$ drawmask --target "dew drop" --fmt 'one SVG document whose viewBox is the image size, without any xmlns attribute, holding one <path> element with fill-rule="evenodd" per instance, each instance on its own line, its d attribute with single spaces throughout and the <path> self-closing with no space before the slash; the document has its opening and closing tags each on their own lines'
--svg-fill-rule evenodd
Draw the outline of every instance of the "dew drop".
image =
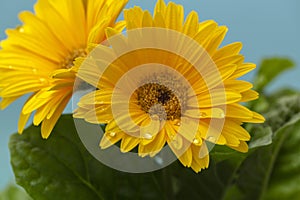
<svg viewBox="0 0 300 200">
<path fill-rule="evenodd" d="M 42 84 L 43 84 L 47 81 L 46 80 L 45 78 L 41 78 L 39 79 Z"/>
<path fill-rule="evenodd" d="M 222 114 L 221 112 L 219 116 L 222 118 L 226 117 L 225 116 L 225 115 L 222 111 Z"/>
<path fill-rule="evenodd" d="M 144 138 L 149 140 L 152 139 L 152 135 L 150 133 L 146 133 L 142 136 L 144 136 Z"/>
<path fill-rule="evenodd" d="M 32 71 L 35 75 L 37 73 L 37 69 L 33 68 Z"/>
<path fill-rule="evenodd" d="M 116 136 L 116 133 L 115 132 L 111 132 L 108 134 L 112 137 Z"/>
<path fill-rule="evenodd" d="M 181 137 L 177 137 L 172 140 L 172 144 L 175 148 L 179 150 L 180 148 L 181 150 L 183 142 Z"/>
<path fill-rule="evenodd" d="M 207 114 L 204 112 L 200 112 L 200 117 L 207 117 Z"/>
<path fill-rule="evenodd" d="M 215 143 L 216 142 L 216 138 L 212 136 L 208 136 L 210 137 L 207 137 L 207 141 L 209 141 Z"/>
<path fill-rule="evenodd" d="M 176 126 L 180 126 L 181 125 L 181 121 L 177 119 L 175 121 L 174 119 L 174 123 Z"/>
<path fill-rule="evenodd" d="M 22 33 L 24 33 L 24 31 L 25 31 L 23 27 L 19 26 L 21 27 L 17 27 L 17 30 Z"/>
<path fill-rule="evenodd" d="M 7 67 L 10 69 L 14 69 L 13 68 L 11 65 Z"/>
<path fill-rule="evenodd" d="M 175 136 L 174 134 L 171 134 L 170 137 L 171 140 L 173 140 Z"/>
<path fill-rule="evenodd" d="M 200 140 L 196 138 L 194 138 L 193 141 L 194 144 L 199 144 L 200 142 Z"/>
</svg>

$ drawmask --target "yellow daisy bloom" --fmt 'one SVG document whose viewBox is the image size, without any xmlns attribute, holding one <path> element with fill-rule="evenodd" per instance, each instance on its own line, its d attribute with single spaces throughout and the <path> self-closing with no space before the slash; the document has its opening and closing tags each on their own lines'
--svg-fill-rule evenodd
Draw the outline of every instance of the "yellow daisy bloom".
<svg viewBox="0 0 300 200">
<path fill-rule="evenodd" d="M 0 96 L 2 99 L 0 106 L 3 110 L 10 104 L 17 99 L 22 96 L 29 93 L 31 94 L 24 106 L 21 113 L 17 132 L 22 133 L 23 129 L 31 114 L 35 111 L 33 122 L 35 126 L 41 124 L 42 138 L 48 138 L 57 121 L 71 97 L 75 78 L 75 73 L 73 67 L 73 63 L 74 59 L 80 56 L 85 56 L 88 52 L 87 45 L 90 43 L 100 43 L 106 39 L 104 31 L 106 27 L 113 27 L 118 31 L 123 30 L 125 22 L 114 23 L 128 0 L 118 0 L 120 1 L 106 0 L 38 0 L 34 8 L 35 14 L 27 11 L 20 13 L 20 19 L 24 24 L 15 29 L 7 30 L 8 38 L 1 42 L 0 59 Z"/>
<path fill-rule="evenodd" d="M 244 63 L 244 57 L 239 53 L 243 45 L 238 42 L 219 48 L 228 29 L 211 20 L 199 22 L 197 13 L 191 12 L 184 22 L 184 14 L 183 7 L 170 2 L 167 6 L 163 0 L 159 0 L 155 8 L 154 15 L 137 7 L 125 11 L 125 18 L 127 30 L 126 36 L 119 34 L 117 29 L 108 28 L 106 32 L 110 47 L 99 45 L 94 50 L 86 59 L 76 59 L 75 66 L 79 68 L 77 76 L 98 89 L 82 97 L 75 112 L 74 117 L 84 119 L 88 122 L 98 124 L 107 124 L 104 135 L 99 145 L 103 148 L 107 148 L 120 141 L 120 148 L 122 152 L 128 152 L 137 147 L 139 156 L 155 156 L 168 145 L 184 166 L 190 167 L 196 172 L 208 167 L 209 159 L 207 142 L 220 145 L 224 145 L 241 152 L 248 152 L 248 146 L 246 142 L 250 140 L 250 134 L 240 125 L 245 122 L 262 123 L 265 119 L 260 115 L 244 107 L 239 103 L 250 101 L 258 98 L 258 94 L 252 90 L 252 83 L 236 79 L 256 68 L 253 63 Z"/>
</svg>

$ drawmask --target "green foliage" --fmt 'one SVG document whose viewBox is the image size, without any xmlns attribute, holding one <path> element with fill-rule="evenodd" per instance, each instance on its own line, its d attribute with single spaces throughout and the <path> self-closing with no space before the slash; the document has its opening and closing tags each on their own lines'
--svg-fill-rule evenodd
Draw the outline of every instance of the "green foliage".
<svg viewBox="0 0 300 200">
<path fill-rule="evenodd" d="M 273 58 L 264 59 L 261 64 L 253 82 L 254 84 L 254 89 L 260 94 L 260 98 L 254 101 L 249 103 L 249 107 L 254 110 L 258 112 L 263 113 L 270 111 L 271 107 L 275 101 L 279 98 L 283 96 L 289 96 L 297 93 L 298 92 L 289 88 L 281 88 L 273 93 L 268 95 L 264 93 L 266 87 L 283 72 L 293 68 L 294 66 L 294 62 L 287 58 L 279 58 L 275 57 Z"/>
<path fill-rule="evenodd" d="M 239 177 L 236 179 L 238 192 L 243 194 L 243 199 L 276 199 L 280 196 L 280 199 L 293 199 L 292 197 L 300 196 L 300 190 L 299 186 L 300 178 L 300 152 L 298 146 L 300 142 L 300 114 L 299 114 L 292 117 L 292 119 L 277 130 L 274 134 L 273 143 L 267 146 L 262 147 L 258 149 L 245 160 L 239 170 Z"/>
<path fill-rule="evenodd" d="M 264 88 L 275 79 L 278 75 L 294 66 L 294 64 L 290 59 L 286 58 L 268 58 L 270 59 L 266 59 L 262 62 L 257 75 L 254 81 L 255 83 L 255 90 L 257 90 L 259 92 L 263 91 Z"/>
<path fill-rule="evenodd" d="M 15 185 L 11 184 L 4 189 L 4 190 L 0 192 L 0 200 L 31 200 L 31 199 L 26 193 L 23 189 Z"/>
</svg>

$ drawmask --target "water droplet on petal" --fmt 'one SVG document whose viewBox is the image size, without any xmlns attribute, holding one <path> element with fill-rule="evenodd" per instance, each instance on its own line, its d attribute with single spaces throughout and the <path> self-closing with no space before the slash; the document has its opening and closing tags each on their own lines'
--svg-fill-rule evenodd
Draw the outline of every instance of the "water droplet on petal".
<svg viewBox="0 0 300 200">
<path fill-rule="evenodd" d="M 216 138 L 212 136 L 209 136 L 209 138 L 208 136 L 206 140 L 210 142 L 215 143 L 216 142 Z"/>
<path fill-rule="evenodd" d="M 194 144 L 199 144 L 200 142 L 200 140 L 196 138 L 194 138 L 193 141 Z"/>
<path fill-rule="evenodd" d="M 17 30 L 22 33 L 24 32 L 24 28 L 21 26 L 20 26 L 16 28 L 18 29 Z"/>
<path fill-rule="evenodd" d="M 225 117 L 225 115 L 222 111 L 222 113 L 220 113 L 220 117 L 223 118 Z"/>
<path fill-rule="evenodd" d="M 43 84 L 47 81 L 46 80 L 45 78 L 41 78 L 39 79 L 42 84 Z"/>
<path fill-rule="evenodd" d="M 182 148 L 183 142 L 181 137 L 179 136 L 177 137 L 175 137 L 172 142 L 172 144 L 175 148 L 179 150 L 180 149 Z"/>
<path fill-rule="evenodd" d="M 111 132 L 108 134 L 112 137 L 116 136 L 116 133 L 115 132 Z"/>
<path fill-rule="evenodd" d="M 37 69 L 33 68 L 32 71 L 35 75 L 37 73 Z"/>
<path fill-rule="evenodd" d="M 181 125 L 181 121 L 177 119 L 175 120 L 174 121 L 174 125 L 179 126 Z"/>
<path fill-rule="evenodd" d="M 200 112 L 200 117 L 207 117 L 207 114 L 204 112 Z"/>
<path fill-rule="evenodd" d="M 144 138 L 149 140 L 152 139 L 152 135 L 149 133 L 145 133 L 143 136 Z"/>
<path fill-rule="evenodd" d="M 7 67 L 10 69 L 14 69 L 13 68 L 11 65 Z"/>
<path fill-rule="evenodd" d="M 171 134 L 170 137 L 171 140 L 173 140 L 175 136 L 174 134 Z"/>
</svg>

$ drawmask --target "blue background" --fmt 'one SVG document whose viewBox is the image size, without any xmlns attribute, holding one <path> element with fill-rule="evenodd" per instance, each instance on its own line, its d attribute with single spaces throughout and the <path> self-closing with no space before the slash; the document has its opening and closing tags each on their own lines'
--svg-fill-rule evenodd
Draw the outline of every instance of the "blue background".
<svg viewBox="0 0 300 200">
<path fill-rule="evenodd" d="M 196 10 L 199 14 L 200 20 L 213 19 L 222 25 L 229 26 L 229 31 L 225 40 L 224 44 L 230 43 L 236 41 L 241 41 L 244 45 L 242 52 L 245 56 L 247 62 L 253 62 L 259 64 L 262 58 L 276 56 L 287 56 L 294 60 L 296 63 L 300 63 L 300 41 L 298 38 L 300 34 L 300 25 L 299 21 L 300 17 L 300 0 L 253 0 L 249 1 L 231 0 L 174 0 L 174 2 L 184 5 L 186 13 L 192 10 Z M 13 181 L 13 176 L 9 162 L 9 153 L 7 144 L 10 134 L 17 131 L 17 122 L 20 111 L 25 98 L 22 98 L 3 111 L 0 111 L 0 189 L 5 187 L 6 183 Z M 1 0 L 0 5 L 0 39 L 6 39 L 5 30 L 7 28 L 15 27 L 20 23 L 18 20 L 18 13 L 23 10 L 31 10 L 36 0 L 11 0 L 7 1 Z M 295 70 L 286 73 L 276 80 L 269 89 L 269 91 L 281 87 L 288 86 L 296 88 L 300 88 L 299 83 L 300 68 L 298 65 Z M 156 1 L 152 0 L 131 0 L 127 6 L 130 7 L 137 5 L 152 11 Z M 253 72 L 244 78 L 250 81 L 256 72 Z M 70 105 L 66 112 L 71 110 Z"/>
</svg>

